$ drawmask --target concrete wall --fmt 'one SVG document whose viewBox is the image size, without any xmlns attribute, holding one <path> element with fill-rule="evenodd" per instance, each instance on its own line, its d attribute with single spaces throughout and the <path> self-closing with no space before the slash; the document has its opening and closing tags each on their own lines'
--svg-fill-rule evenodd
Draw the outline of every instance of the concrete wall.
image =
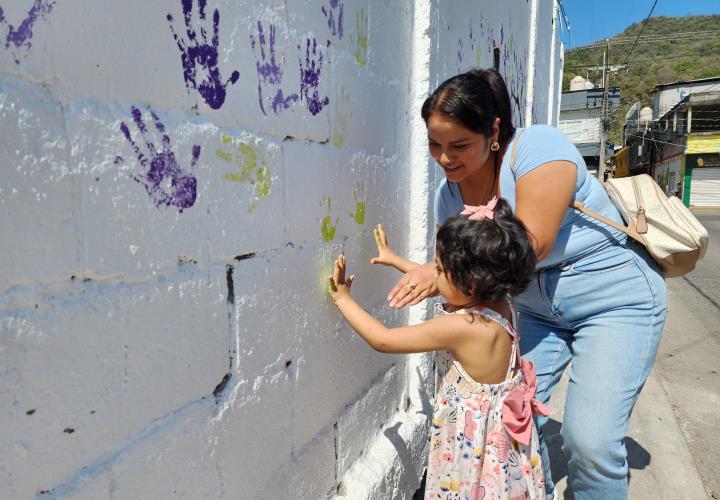
<svg viewBox="0 0 720 500">
<path fill-rule="evenodd" d="M 238 1 L 185 2 L 0 0 L 0 348 L 0 490 L 6 498 L 323 498 L 334 495 L 355 498 L 398 498 L 413 493 L 424 468 L 427 417 L 433 382 L 431 356 L 392 356 L 375 353 L 345 325 L 324 293 L 332 258 L 344 251 L 357 276 L 356 298 L 388 325 L 422 320 L 428 313 L 426 305 L 394 313 L 383 300 L 398 275 L 367 264 L 374 251 L 371 227 L 382 221 L 398 251 L 421 261 L 432 254 L 430 202 L 439 171 L 429 161 L 419 106 L 430 90 L 445 78 L 469 67 L 493 65 L 493 48 L 499 48 L 518 124 L 551 116 L 552 75 L 544 55 L 536 55 L 532 72 L 527 67 L 536 40 L 557 55 L 560 45 L 545 24 L 552 0 L 463 2 L 366 0 Z"/>
</svg>

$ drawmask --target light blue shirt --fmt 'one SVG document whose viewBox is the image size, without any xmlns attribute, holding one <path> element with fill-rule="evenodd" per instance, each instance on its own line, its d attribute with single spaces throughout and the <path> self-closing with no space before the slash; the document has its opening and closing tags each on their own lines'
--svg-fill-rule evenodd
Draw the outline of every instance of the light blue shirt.
<svg viewBox="0 0 720 500">
<path fill-rule="evenodd" d="M 622 218 L 599 181 L 588 173 L 584 160 L 577 148 L 556 128 L 545 125 L 535 125 L 524 129 L 518 129 L 507 148 L 500 170 L 500 195 L 515 209 L 515 187 L 517 182 L 523 175 L 548 162 L 560 160 L 573 163 L 577 169 L 576 185 L 573 197 L 591 209 L 613 220 L 622 224 Z M 553 266 L 593 252 L 616 241 L 622 242 L 626 239 L 625 234 L 591 218 L 572 208 L 568 208 L 563 219 L 554 245 L 549 255 L 537 264 L 539 268 Z M 464 207 L 459 188 L 456 184 L 443 179 L 435 194 L 435 219 L 437 224 L 441 224 L 448 218 L 461 212 Z M 515 140 L 520 134 L 515 161 L 511 169 L 510 158 Z"/>
</svg>

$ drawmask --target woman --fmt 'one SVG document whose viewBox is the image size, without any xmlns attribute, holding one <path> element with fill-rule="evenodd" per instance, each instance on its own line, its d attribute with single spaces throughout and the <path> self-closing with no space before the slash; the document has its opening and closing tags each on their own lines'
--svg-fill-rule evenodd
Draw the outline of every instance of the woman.
<svg viewBox="0 0 720 500">
<path fill-rule="evenodd" d="M 512 125 L 510 99 L 503 79 L 495 70 L 474 70 L 448 79 L 425 102 L 421 111 L 427 127 L 430 153 L 446 175 L 435 195 L 436 224 L 440 224 L 469 205 L 485 205 L 494 195 L 506 198 L 531 235 L 538 263 L 531 285 L 517 298 L 520 312 L 521 353 L 535 364 L 538 378 L 537 400 L 547 403 L 565 368 L 571 363 L 562 434 L 568 461 L 568 479 L 577 499 L 626 499 L 628 465 L 623 441 L 631 411 L 654 361 L 667 311 L 667 294 L 664 279 L 644 248 L 626 238 L 624 234 L 568 207 L 573 198 L 618 223 L 622 219 L 599 182 L 588 174 L 583 158 L 573 144 L 553 127 L 538 125 L 519 131 Z M 437 294 L 436 273 L 432 262 L 414 269 L 404 275 L 390 293 L 390 305 L 399 308 Z M 547 450 L 542 442 L 547 491 L 553 495 Z M 547 420 L 546 416 L 537 420 L 540 428 Z"/>
</svg>

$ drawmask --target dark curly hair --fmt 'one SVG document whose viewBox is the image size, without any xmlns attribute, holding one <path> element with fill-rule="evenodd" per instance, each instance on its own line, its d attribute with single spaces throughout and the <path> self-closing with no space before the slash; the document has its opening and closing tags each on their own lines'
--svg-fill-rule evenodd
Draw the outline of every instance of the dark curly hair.
<svg viewBox="0 0 720 500">
<path fill-rule="evenodd" d="M 520 293 L 527 287 L 535 270 L 536 258 L 529 234 L 521 221 L 515 217 L 509 204 L 502 197 L 494 207 L 494 219 L 472 220 L 462 214 L 450 218 L 438 229 L 436 250 L 445 272 L 452 283 L 466 295 L 478 301 L 500 301 L 508 294 L 513 296 Z"/>
</svg>

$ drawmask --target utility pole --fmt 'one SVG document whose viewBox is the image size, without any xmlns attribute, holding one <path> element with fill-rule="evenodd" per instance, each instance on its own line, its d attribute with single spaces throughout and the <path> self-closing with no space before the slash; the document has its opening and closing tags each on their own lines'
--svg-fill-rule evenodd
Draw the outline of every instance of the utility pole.
<svg viewBox="0 0 720 500">
<path fill-rule="evenodd" d="M 607 38 L 603 55 L 603 67 L 602 65 L 603 75 L 602 79 L 603 85 L 603 95 L 601 111 L 601 122 L 600 131 L 601 137 L 599 157 L 599 163 L 597 173 L 598 178 L 602 183 L 604 180 L 606 154 L 607 126 L 608 106 L 609 68 L 608 64 L 609 60 L 609 38 Z"/>
</svg>

